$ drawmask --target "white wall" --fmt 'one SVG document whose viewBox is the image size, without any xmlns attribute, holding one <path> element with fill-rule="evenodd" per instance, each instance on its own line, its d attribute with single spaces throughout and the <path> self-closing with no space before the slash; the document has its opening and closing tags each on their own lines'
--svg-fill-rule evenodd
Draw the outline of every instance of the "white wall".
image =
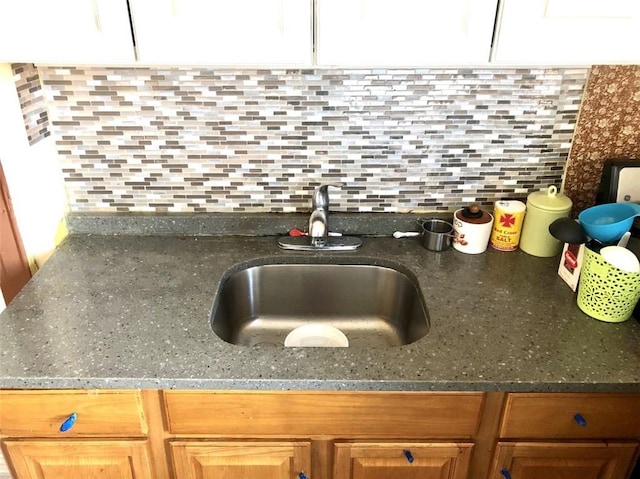
<svg viewBox="0 0 640 479">
<path fill-rule="evenodd" d="M 11 474 L 10 476 L 8 466 L 6 463 L 1 453 L 0 454 L 0 479 L 11 479 Z M 2 297 L 0 294 L 0 298 Z"/>
<path fill-rule="evenodd" d="M 0 158 L 7 181 L 18 226 L 30 264 L 40 266 L 48 257 L 55 246 L 55 238 L 66 209 L 66 196 L 53 140 L 48 136 L 32 146 L 29 145 L 10 64 L 0 64 Z"/>
</svg>

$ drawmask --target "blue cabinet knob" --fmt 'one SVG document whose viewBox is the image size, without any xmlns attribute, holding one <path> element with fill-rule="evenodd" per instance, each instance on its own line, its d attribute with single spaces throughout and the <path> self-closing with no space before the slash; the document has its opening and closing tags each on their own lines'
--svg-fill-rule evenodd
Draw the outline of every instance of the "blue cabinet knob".
<svg viewBox="0 0 640 479">
<path fill-rule="evenodd" d="M 59 428 L 59 432 L 65 432 L 69 430 L 73 427 L 75 423 L 77 418 L 77 414 L 74 412 L 64 421 L 61 424 Z"/>
<path fill-rule="evenodd" d="M 299 475 L 299 479 L 308 479 L 308 476 L 305 475 L 304 472 L 299 472 L 298 477 Z"/>
<path fill-rule="evenodd" d="M 506 469 L 502 469 L 500 472 L 500 473 L 504 478 L 505 479 L 512 479 L 510 474 L 508 470 Z"/>
<path fill-rule="evenodd" d="M 415 459 L 414 458 L 409 450 L 404 450 L 403 453 L 404 454 L 406 458 L 409 463 L 413 463 Z"/>
<path fill-rule="evenodd" d="M 579 426 L 583 427 L 587 427 L 587 422 L 586 420 L 581 414 L 577 413 L 574 415 L 574 419 Z"/>
</svg>

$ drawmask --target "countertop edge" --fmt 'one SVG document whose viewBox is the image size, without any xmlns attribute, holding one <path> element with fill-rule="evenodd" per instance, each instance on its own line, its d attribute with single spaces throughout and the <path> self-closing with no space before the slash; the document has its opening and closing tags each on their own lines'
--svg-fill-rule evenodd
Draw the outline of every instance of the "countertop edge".
<svg viewBox="0 0 640 479">
<path fill-rule="evenodd" d="M 599 393 L 640 393 L 640 383 L 536 382 L 510 382 L 500 383 L 478 382 L 416 382 L 364 380 L 357 381 L 315 380 L 234 380 L 210 379 L 197 380 L 191 379 L 157 378 L 152 379 L 126 378 L 121 379 L 101 378 L 6 378 L 0 382 L 0 389 L 126 389 L 139 390 L 144 389 L 159 390 L 170 389 L 193 390 L 225 390 L 284 391 L 288 390 L 299 391 L 345 391 L 364 392 L 368 391 L 405 392 L 451 391 L 470 392 L 509 392 L 540 393 L 549 392 L 558 393 L 562 392 Z"/>
</svg>

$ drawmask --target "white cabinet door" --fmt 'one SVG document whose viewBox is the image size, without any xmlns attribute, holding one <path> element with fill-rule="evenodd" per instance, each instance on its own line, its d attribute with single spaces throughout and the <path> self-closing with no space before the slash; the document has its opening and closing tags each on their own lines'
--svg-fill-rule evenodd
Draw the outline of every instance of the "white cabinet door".
<svg viewBox="0 0 640 479">
<path fill-rule="evenodd" d="M 498 63 L 523 64 L 565 64 L 636 63 L 640 62 L 640 0 L 503 0 L 496 33 L 496 42 L 493 54 L 493 60 Z"/>
<path fill-rule="evenodd" d="M 134 49 L 126 0 L 22 0 L 14 1 L 6 0 L 0 6 L 0 62 L 20 62 L 74 64 L 107 64 L 130 63 L 135 61 Z"/>
<path fill-rule="evenodd" d="M 485 64 L 489 61 L 492 36 L 498 0 L 317 0 L 317 60 L 319 65 L 368 66 L 403 66 Z"/>
<path fill-rule="evenodd" d="M 243 65 L 310 65 L 312 57 L 312 0 L 130 0 L 131 11 L 140 61 L 149 64 Z"/>
</svg>

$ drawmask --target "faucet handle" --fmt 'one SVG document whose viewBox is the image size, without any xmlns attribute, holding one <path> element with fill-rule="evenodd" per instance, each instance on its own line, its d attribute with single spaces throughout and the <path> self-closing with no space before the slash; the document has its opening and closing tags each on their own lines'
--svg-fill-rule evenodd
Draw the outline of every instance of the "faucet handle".
<svg viewBox="0 0 640 479">
<path fill-rule="evenodd" d="M 312 208 L 315 209 L 321 208 L 324 209 L 328 209 L 329 205 L 328 187 L 331 186 L 339 188 L 345 186 L 345 183 L 339 182 L 331 183 L 323 184 L 317 187 L 316 188 L 313 194 L 312 201 Z"/>
</svg>

